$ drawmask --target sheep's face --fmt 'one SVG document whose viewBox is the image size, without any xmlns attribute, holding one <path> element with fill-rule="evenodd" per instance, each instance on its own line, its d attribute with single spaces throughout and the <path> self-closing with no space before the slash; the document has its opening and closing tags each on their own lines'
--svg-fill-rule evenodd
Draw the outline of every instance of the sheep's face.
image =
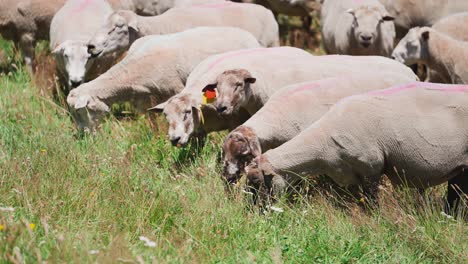
<svg viewBox="0 0 468 264">
<path fill-rule="evenodd" d="M 136 8 L 137 13 L 141 15 L 148 16 L 152 16 L 159 15 L 166 11 L 170 8 L 171 1 L 167 1 L 153 0 L 150 1 L 146 0 L 134 0 L 133 2 Z"/>
<path fill-rule="evenodd" d="M 260 145 L 257 138 L 251 129 L 241 126 L 229 134 L 223 144 L 224 161 L 224 165 L 222 178 L 229 184 L 235 184 L 241 178 L 241 174 L 244 170 L 245 166 L 250 163 L 253 159 L 261 154 Z"/>
<path fill-rule="evenodd" d="M 77 95 L 76 90 L 72 90 L 69 95 L 67 99 L 70 109 L 78 129 L 82 132 L 94 132 L 105 117 L 110 111 L 110 108 L 104 103 L 98 99 L 87 95 Z"/>
<path fill-rule="evenodd" d="M 54 49 L 53 53 L 56 57 L 58 62 L 62 64 L 66 72 L 64 73 L 68 80 L 68 87 L 72 89 L 77 87 L 82 84 L 85 80 L 85 76 L 87 72 L 92 65 L 92 61 L 88 59 L 91 58 L 90 57 L 87 51 L 86 43 L 79 41 L 66 41 Z"/>
<path fill-rule="evenodd" d="M 199 110 L 196 106 L 196 103 L 191 99 L 189 95 L 180 95 L 180 94 L 173 97 L 166 102 L 150 109 L 152 111 L 160 112 L 164 113 L 169 125 L 168 135 L 172 145 L 179 147 L 185 146 L 188 142 L 195 130 L 199 125 Z"/>
<path fill-rule="evenodd" d="M 256 79 L 245 69 L 238 69 L 226 71 L 219 76 L 215 85 L 218 93 L 216 101 L 215 106 L 218 112 L 222 115 L 231 115 L 235 111 L 239 110 L 240 107 L 245 106 L 247 100 L 251 93 L 251 84 L 255 83 Z"/>
<path fill-rule="evenodd" d="M 361 45 L 362 47 L 367 48 L 374 44 L 379 35 L 380 29 L 382 23 L 393 23 L 394 18 L 386 14 L 382 14 L 378 9 L 367 7 L 361 7 L 357 9 L 350 9 L 346 11 L 353 16 L 354 20 L 353 22 L 352 29 L 354 35 L 355 41 Z"/>
<path fill-rule="evenodd" d="M 417 27 L 409 30 L 407 34 L 398 44 L 395 48 L 392 54 L 392 58 L 402 63 L 409 65 L 424 61 L 427 57 L 427 42 L 429 38 L 429 28 L 425 27 L 421 28 Z"/>
<path fill-rule="evenodd" d="M 130 11 L 117 11 L 109 16 L 106 23 L 102 28 L 98 30 L 88 44 L 88 53 L 93 57 L 99 57 L 116 52 L 122 52 L 127 50 L 130 45 L 130 35 L 132 31 L 135 32 L 137 31 L 136 21 L 135 17 L 128 13 Z"/>
</svg>

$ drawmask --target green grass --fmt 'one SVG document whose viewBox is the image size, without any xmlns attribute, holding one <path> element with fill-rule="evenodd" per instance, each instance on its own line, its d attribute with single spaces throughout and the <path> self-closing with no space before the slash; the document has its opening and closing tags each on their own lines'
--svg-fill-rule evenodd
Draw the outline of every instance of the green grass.
<svg viewBox="0 0 468 264">
<path fill-rule="evenodd" d="M 165 139 L 164 130 L 158 131 L 146 116 L 130 120 L 108 120 L 96 137 L 78 137 L 66 109 L 51 100 L 52 96 L 33 84 L 26 73 L 21 69 L 0 77 L 0 207 L 14 207 L 14 212 L 0 211 L 0 262 L 32 263 L 46 261 L 50 263 L 87 262 L 223 263 L 467 263 L 468 241 L 468 228 L 465 222 L 446 218 L 440 215 L 442 195 L 439 188 L 430 192 L 425 202 L 417 202 L 408 190 L 392 192 L 385 191 L 381 207 L 369 214 L 357 210 L 353 203 L 346 207 L 339 206 L 323 191 L 307 198 L 301 197 L 297 203 L 278 203 L 284 213 L 270 212 L 263 214 L 250 210 L 242 195 L 227 196 L 220 178 L 220 166 L 217 162 L 223 134 L 212 134 L 204 149 L 197 156 L 192 149 L 175 149 Z M 147 247 L 138 237 L 142 235 L 156 242 L 156 247 Z"/>
</svg>

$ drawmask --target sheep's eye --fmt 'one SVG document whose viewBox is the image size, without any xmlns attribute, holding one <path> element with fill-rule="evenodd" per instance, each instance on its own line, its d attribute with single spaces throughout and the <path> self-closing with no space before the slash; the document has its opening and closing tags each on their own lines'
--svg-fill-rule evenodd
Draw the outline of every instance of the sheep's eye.
<svg viewBox="0 0 468 264">
<path fill-rule="evenodd" d="M 183 119 L 184 121 L 187 120 L 188 116 L 191 114 L 191 110 L 186 110 L 184 113 L 184 118 Z"/>
<path fill-rule="evenodd" d="M 235 90 L 237 90 L 242 87 L 242 83 L 241 82 L 237 82 L 235 85 Z"/>
</svg>

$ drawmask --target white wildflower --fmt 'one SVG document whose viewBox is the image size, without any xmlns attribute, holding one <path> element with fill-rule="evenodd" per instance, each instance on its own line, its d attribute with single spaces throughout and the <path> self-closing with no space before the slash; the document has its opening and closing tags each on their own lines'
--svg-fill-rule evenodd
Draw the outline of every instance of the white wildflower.
<svg viewBox="0 0 468 264">
<path fill-rule="evenodd" d="M 149 238 L 142 236 L 139 237 L 140 241 L 141 241 L 145 242 L 145 246 L 150 247 L 156 247 L 156 242 L 152 241 Z"/>
<path fill-rule="evenodd" d="M 0 212 L 13 212 L 16 210 L 12 207 L 0 207 Z"/>
<path fill-rule="evenodd" d="M 99 253 L 99 250 L 90 250 L 89 253 L 91 255 L 95 255 Z"/>
<path fill-rule="evenodd" d="M 272 206 L 268 206 L 267 208 L 271 210 L 279 213 L 283 213 L 284 211 L 284 209 L 278 207 Z"/>
</svg>

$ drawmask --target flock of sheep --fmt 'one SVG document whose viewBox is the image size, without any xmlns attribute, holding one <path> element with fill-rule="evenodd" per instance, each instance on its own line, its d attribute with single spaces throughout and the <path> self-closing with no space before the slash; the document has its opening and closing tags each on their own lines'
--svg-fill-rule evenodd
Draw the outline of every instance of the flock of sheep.
<svg viewBox="0 0 468 264">
<path fill-rule="evenodd" d="M 468 190 L 468 85 L 468 43 L 468 1 L 464 0 L 332 0 L 313 1 L 266 0 L 255 3 L 239 3 L 220 0 L 0 0 L 0 35 L 12 40 L 22 51 L 29 70 L 34 71 L 34 46 L 37 40 L 48 39 L 57 64 L 57 75 L 68 93 L 67 102 L 78 129 L 95 133 L 114 103 L 131 102 L 143 111 L 154 101 L 160 103 L 148 110 L 164 113 L 169 126 L 169 139 L 174 146 L 183 147 L 193 138 L 203 139 L 208 133 L 227 129 L 231 131 L 223 143 L 223 178 L 227 184 L 236 184 L 243 175 L 247 175 L 247 184 L 262 204 L 294 184 L 303 174 L 328 176 L 341 186 L 361 186 L 370 202 L 378 202 L 377 194 L 382 175 L 387 175 L 392 182 L 422 189 L 449 181 L 447 206 L 453 207 Z M 273 13 L 301 15 L 306 26 L 310 24 L 310 15 L 320 7 L 323 44 L 327 53 L 340 55 L 315 56 L 298 48 L 279 47 L 279 28 Z M 426 64 L 430 82 L 421 82 L 408 66 L 415 63 Z"/>
</svg>

